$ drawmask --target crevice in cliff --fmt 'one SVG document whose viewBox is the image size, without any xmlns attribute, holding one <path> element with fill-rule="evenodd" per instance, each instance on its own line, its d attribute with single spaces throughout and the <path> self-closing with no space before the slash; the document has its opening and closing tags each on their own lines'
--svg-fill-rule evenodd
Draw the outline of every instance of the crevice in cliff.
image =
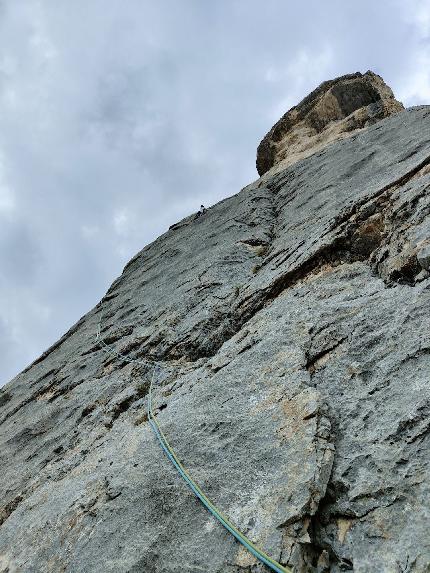
<svg viewBox="0 0 430 573">
<path fill-rule="evenodd" d="M 323 270 L 330 270 L 342 264 L 357 262 L 367 262 L 373 271 L 381 276 L 389 287 L 393 282 L 414 286 L 415 278 L 421 270 L 415 256 L 407 258 L 401 268 L 384 277 L 374 253 L 389 242 L 392 230 L 390 226 L 391 221 L 387 220 L 387 212 L 392 193 L 400 187 L 406 185 L 410 180 L 427 174 L 430 169 L 430 157 L 427 157 L 415 167 L 394 181 L 380 189 L 371 196 L 357 203 L 350 209 L 335 218 L 327 234 L 336 230 L 338 234 L 331 239 L 329 243 L 324 244 L 310 257 L 296 267 L 276 278 L 271 286 L 256 294 L 263 295 L 261 303 L 256 307 L 256 311 L 269 302 L 277 297 L 285 290 L 313 275 Z M 248 300 L 242 301 L 242 305 L 255 298 L 255 293 Z M 271 257 L 267 257 L 262 264 L 264 265 Z M 424 188 L 422 195 L 426 193 Z"/>
<path fill-rule="evenodd" d="M 242 300 L 239 305 L 240 313 L 240 317 L 239 322 L 240 328 L 258 312 L 265 306 L 270 303 L 286 290 L 311 277 L 316 275 L 320 272 L 329 272 L 341 264 L 357 262 L 366 260 L 366 256 L 361 253 L 354 253 L 349 247 L 349 240 L 347 236 L 338 236 L 329 244 L 321 246 L 312 256 L 295 268 L 286 272 L 274 279 L 273 283 L 264 290 L 255 292 L 247 298 Z"/>
<path fill-rule="evenodd" d="M 352 555 L 338 555 L 335 550 L 328 540 L 324 540 L 322 533 L 328 526 L 334 525 L 337 531 L 338 540 L 343 544 L 345 537 L 358 518 L 352 515 L 338 514 L 334 515 L 330 513 L 330 507 L 336 502 L 336 486 L 331 481 L 327 488 L 325 495 L 321 500 L 316 512 L 309 518 L 308 527 L 309 542 L 301 544 L 303 561 L 308 565 L 310 573 L 329 573 L 334 565 L 338 571 L 354 571 Z"/>
<path fill-rule="evenodd" d="M 0 528 L 3 524 L 16 509 L 23 500 L 24 499 L 22 495 L 17 495 L 17 496 L 5 505 L 0 509 Z"/>
<path fill-rule="evenodd" d="M 417 406 L 414 412 L 409 413 L 399 421 L 395 430 L 384 439 L 392 444 L 401 441 L 410 444 L 423 439 L 430 431 L 430 400 L 425 400 Z"/>
<path fill-rule="evenodd" d="M 373 193 L 370 197 L 368 196 L 360 201 L 356 201 L 352 207 L 341 212 L 334 220 L 328 231 L 332 231 L 351 220 L 366 204 L 371 204 L 381 196 L 391 193 L 400 187 L 405 185 L 412 179 L 425 175 L 430 165 L 430 156 L 428 156 L 413 168 L 395 180 L 387 184 Z"/>
<path fill-rule="evenodd" d="M 302 544 L 303 558 L 311 566 L 310 571 L 314 573 L 329 573 L 335 565 L 337 571 L 354 571 L 353 557 L 349 545 L 345 543 L 345 538 L 352 529 L 370 514 L 382 508 L 387 508 L 405 499 L 403 495 L 395 495 L 395 490 L 389 487 L 380 489 L 370 494 L 364 494 L 352 499 L 348 495 L 348 490 L 343 483 L 330 480 L 325 495 L 321 500 L 317 510 L 310 518 L 308 529 L 309 543 Z M 359 500 L 373 501 L 372 506 L 359 510 L 353 504 Z M 345 506 L 345 499 L 341 504 L 344 510 L 340 511 L 336 507 L 345 495 L 350 502 Z M 388 492 L 394 494 L 384 501 L 383 497 Z"/>
<path fill-rule="evenodd" d="M 311 355 L 307 354 L 305 367 L 312 376 L 316 371 L 323 367 L 325 363 L 331 359 L 333 355 L 347 339 L 347 337 L 343 337 L 339 340 L 334 341 L 332 345 L 328 348 L 326 348 L 315 354 Z"/>
<path fill-rule="evenodd" d="M 0 408 L 7 404 L 12 398 L 12 396 L 8 391 L 4 389 L 0 389 Z"/>
</svg>

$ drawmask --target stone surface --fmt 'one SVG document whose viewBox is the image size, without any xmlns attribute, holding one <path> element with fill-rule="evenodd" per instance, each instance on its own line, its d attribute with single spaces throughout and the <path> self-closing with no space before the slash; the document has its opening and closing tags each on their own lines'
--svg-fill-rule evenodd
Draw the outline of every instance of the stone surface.
<svg viewBox="0 0 430 573">
<path fill-rule="evenodd" d="M 430 270 L 430 242 L 428 242 L 424 244 L 421 244 L 417 255 L 417 259 L 423 270 L 428 271 Z"/>
<path fill-rule="evenodd" d="M 262 175 L 274 167 L 281 169 L 320 150 L 329 143 L 345 137 L 403 109 L 403 105 L 395 99 L 392 91 L 377 74 L 369 71 L 364 74 L 359 72 L 343 76 L 323 83 L 296 106 L 291 109 L 277 122 L 263 139 L 258 148 L 256 164 L 258 173 Z"/>
<path fill-rule="evenodd" d="M 13 572 L 256 573 L 267 572 L 198 503 L 165 457 L 147 422 L 148 356 L 161 364 L 154 398 L 158 420 L 185 466 L 214 502 L 265 551 L 298 573 L 355 571 L 361 573 L 422 573 L 430 571 L 430 384 L 430 278 L 423 276 L 421 252 L 429 240 L 430 202 L 430 107 L 418 107 L 393 115 L 274 174 L 261 179 L 209 209 L 204 216 L 183 220 L 133 258 L 99 304 L 0 393 L 0 517 L 0 572 Z M 124 362 L 104 352 L 94 339 L 100 316 L 103 337 L 108 347 L 142 363 Z"/>
</svg>

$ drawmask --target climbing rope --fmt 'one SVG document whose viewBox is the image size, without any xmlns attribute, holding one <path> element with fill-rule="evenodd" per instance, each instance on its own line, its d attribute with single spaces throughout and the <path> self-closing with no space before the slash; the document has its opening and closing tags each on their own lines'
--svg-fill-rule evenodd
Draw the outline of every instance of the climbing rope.
<svg viewBox="0 0 430 573">
<path fill-rule="evenodd" d="M 153 366 L 149 389 L 147 407 L 148 420 L 159 442 L 161 447 L 175 468 L 196 496 L 216 519 L 253 555 L 260 561 L 277 573 L 292 573 L 292 569 L 283 566 L 257 547 L 253 542 L 237 529 L 234 525 L 211 501 L 191 477 L 178 458 L 168 441 L 156 419 L 152 409 L 152 399 L 153 385 L 158 366 L 155 362 L 152 362 Z M 145 362 L 137 359 L 132 359 L 112 349 L 105 343 L 101 337 L 101 318 L 100 316 L 96 336 L 96 340 L 104 351 L 124 361 L 138 363 L 148 366 L 152 361 Z"/>
</svg>

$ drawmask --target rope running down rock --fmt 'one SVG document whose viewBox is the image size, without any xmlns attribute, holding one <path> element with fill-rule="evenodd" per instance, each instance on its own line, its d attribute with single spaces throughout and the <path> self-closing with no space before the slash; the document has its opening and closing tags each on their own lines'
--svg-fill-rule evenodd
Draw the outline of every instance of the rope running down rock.
<svg viewBox="0 0 430 573">
<path fill-rule="evenodd" d="M 152 409 L 152 393 L 154 380 L 159 366 L 152 361 L 153 367 L 149 390 L 147 408 L 147 413 L 149 422 L 159 442 L 161 447 L 178 472 L 196 496 L 216 519 L 252 554 L 261 562 L 277 573 L 292 573 L 292 569 L 288 567 L 284 567 L 256 546 L 253 542 L 237 529 L 234 525 L 210 500 L 193 480 L 176 455 L 168 441 L 156 419 Z M 144 361 L 136 359 L 132 359 L 108 347 L 101 337 L 101 316 L 96 335 L 96 340 L 100 345 L 103 351 L 124 361 L 129 362 L 139 363 L 146 366 L 150 365 L 151 361 Z"/>
</svg>

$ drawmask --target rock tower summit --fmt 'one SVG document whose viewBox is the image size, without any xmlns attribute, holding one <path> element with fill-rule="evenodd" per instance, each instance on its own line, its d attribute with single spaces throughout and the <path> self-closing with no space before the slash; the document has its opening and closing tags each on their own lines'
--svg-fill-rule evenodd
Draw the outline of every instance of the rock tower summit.
<svg viewBox="0 0 430 573">
<path fill-rule="evenodd" d="M 161 373 L 154 387 L 152 407 L 158 423 L 191 476 L 237 528 L 276 561 L 298 573 L 428 573 L 430 569 L 430 106 L 403 109 L 381 78 L 370 72 L 327 81 L 289 112 L 270 130 L 257 151 L 260 179 L 200 215 L 179 222 L 132 258 L 101 300 L 58 341 L 0 391 L 0 573 L 224 573 L 271 573 L 223 529 L 194 497 L 162 451 L 148 423 L 148 357 L 157 362 Z M 96 337 L 100 320 L 102 346 Z M 122 361 L 104 349 L 128 358 Z"/>
<path fill-rule="evenodd" d="M 403 105 L 395 99 L 393 93 L 380 76 L 368 70 L 365 74 L 359 73 L 345 75 L 323 83 L 284 115 L 272 128 L 264 138 L 258 147 L 256 164 L 258 173 L 262 175 L 274 166 L 284 167 L 321 149 L 329 143 L 375 123 L 388 116 L 404 109 Z"/>
</svg>

